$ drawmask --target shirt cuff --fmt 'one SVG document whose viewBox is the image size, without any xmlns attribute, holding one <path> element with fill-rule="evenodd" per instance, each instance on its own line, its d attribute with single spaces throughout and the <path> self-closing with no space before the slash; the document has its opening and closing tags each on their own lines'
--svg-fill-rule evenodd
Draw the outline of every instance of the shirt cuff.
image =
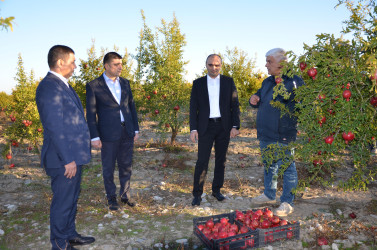
<svg viewBox="0 0 377 250">
<path fill-rule="evenodd" d="M 140 131 L 135 131 L 135 134 L 138 134 L 139 132 Z"/>
<path fill-rule="evenodd" d="M 91 141 L 96 141 L 100 140 L 100 137 L 96 137 L 96 138 L 91 139 Z"/>
</svg>

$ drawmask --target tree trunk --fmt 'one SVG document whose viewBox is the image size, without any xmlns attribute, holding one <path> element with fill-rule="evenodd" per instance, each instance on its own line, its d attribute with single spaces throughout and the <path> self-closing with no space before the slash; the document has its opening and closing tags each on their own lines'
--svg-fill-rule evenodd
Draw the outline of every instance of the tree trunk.
<svg viewBox="0 0 377 250">
<path fill-rule="evenodd" d="M 41 144 L 40 146 L 38 142 L 34 142 L 34 146 L 36 149 L 37 153 L 39 157 L 40 163 L 41 161 Z"/>
<path fill-rule="evenodd" d="M 172 128 L 171 143 L 169 144 L 174 145 L 175 144 L 175 140 L 178 133 L 178 129 L 174 128 Z"/>
</svg>

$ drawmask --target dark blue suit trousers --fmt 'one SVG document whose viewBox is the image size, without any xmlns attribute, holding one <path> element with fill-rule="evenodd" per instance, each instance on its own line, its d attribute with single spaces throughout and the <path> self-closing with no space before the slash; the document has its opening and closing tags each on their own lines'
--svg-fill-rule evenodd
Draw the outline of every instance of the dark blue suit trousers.
<svg viewBox="0 0 377 250">
<path fill-rule="evenodd" d="M 119 191 L 120 197 L 125 199 L 129 199 L 130 195 L 130 182 L 132 171 L 132 162 L 134 141 L 134 137 L 129 136 L 125 127 L 122 127 L 122 135 L 120 139 L 115 141 L 102 141 L 102 147 L 101 152 L 102 164 L 104 183 L 106 194 L 108 199 L 116 196 L 116 186 L 114 182 L 115 163 L 117 163 L 119 172 L 120 189 Z"/>
<path fill-rule="evenodd" d="M 58 168 L 46 168 L 46 172 L 51 178 L 51 186 L 53 194 L 50 210 L 50 220 L 51 242 L 53 250 L 64 249 L 69 246 L 68 240 L 78 236 L 78 234 L 75 229 L 75 220 L 77 208 L 77 203 L 80 191 L 80 187 L 82 170 L 82 166 L 77 166 L 77 171 L 74 177 L 70 179 L 64 176 L 65 169 L 64 167 Z"/>
</svg>

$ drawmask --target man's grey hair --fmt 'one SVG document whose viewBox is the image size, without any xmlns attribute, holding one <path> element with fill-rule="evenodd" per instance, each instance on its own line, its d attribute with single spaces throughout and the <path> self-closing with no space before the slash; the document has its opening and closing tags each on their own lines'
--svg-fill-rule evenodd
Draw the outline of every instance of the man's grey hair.
<svg viewBox="0 0 377 250">
<path fill-rule="evenodd" d="M 280 48 L 275 48 L 270 50 L 266 53 L 265 57 L 266 55 L 266 57 L 271 56 L 273 57 L 279 62 L 283 60 L 285 60 L 288 58 L 285 56 L 285 52 L 286 53 L 284 49 Z"/>
</svg>

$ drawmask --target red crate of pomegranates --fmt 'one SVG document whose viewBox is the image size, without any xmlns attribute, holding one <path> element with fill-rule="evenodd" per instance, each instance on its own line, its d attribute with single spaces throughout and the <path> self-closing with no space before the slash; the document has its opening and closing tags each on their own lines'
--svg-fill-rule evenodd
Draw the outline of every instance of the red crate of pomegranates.
<svg viewBox="0 0 377 250">
<path fill-rule="evenodd" d="M 261 247 L 271 244 L 278 243 L 285 240 L 295 239 L 299 239 L 300 235 L 300 223 L 293 221 L 290 222 L 275 215 L 273 213 L 268 207 L 263 209 L 257 209 L 245 211 L 234 211 L 234 217 L 236 222 L 240 222 L 248 227 L 252 232 L 257 231 L 259 240 L 258 244 L 260 248 Z"/>
<path fill-rule="evenodd" d="M 207 248 L 212 249 L 224 250 L 233 249 L 247 249 L 259 247 L 258 244 L 258 231 L 251 231 L 248 227 L 243 225 L 239 222 L 234 220 L 234 213 L 228 213 L 226 214 L 221 214 L 212 216 L 204 217 L 198 217 L 193 219 L 194 229 L 194 234 L 205 244 Z"/>
</svg>

